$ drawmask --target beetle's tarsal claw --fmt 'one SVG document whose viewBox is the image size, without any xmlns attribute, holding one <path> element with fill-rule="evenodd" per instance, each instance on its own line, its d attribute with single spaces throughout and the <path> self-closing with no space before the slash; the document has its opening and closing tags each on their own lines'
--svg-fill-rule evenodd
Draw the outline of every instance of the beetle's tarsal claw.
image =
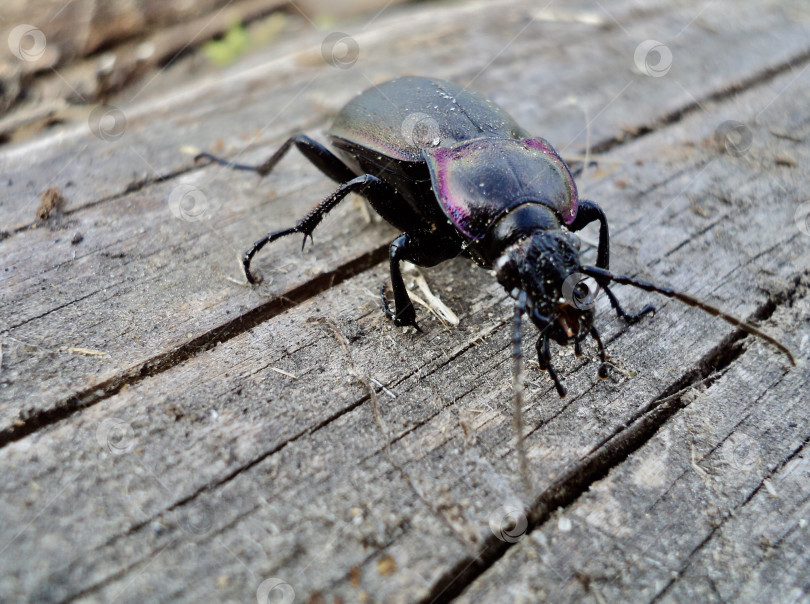
<svg viewBox="0 0 810 604">
<path fill-rule="evenodd" d="M 601 379 L 607 379 L 608 375 L 608 368 L 606 363 L 602 363 L 599 368 L 598 371 L 598 377 Z"/>
<path fill-rule="evenodd" d="M 244 255 L 242 260 L 243 270 L 245 277 L 247 281 L 250 285 L 255 285 L 261 282 L 261 278 L 254 275 L 250 269 L 250 265 L 252 257 L 250 251 Z"/>
<path fill-rule="evenodd" d="M 404 327 L 408 327 L 412 326 L 420 332 L 422 331 L 418 326 L 416 320 L 416 314 L 413 305 L 410 304 L 394 315 L 393 319 L 396 326 Z"/>
<path fill-rule="evenodd" d="M 380 297 L 383 311 L 387 317 L 393 321 L 396 326 L 401 327 L 414 327 L 419 333 L 424 333 L 417 323 L 415 310 L 412 304 L 406 305 L 400 312 L 395 312 L 390 306 L 386 296 L 386 282 L 383 282 L 380 288 Z"/>
</svg>

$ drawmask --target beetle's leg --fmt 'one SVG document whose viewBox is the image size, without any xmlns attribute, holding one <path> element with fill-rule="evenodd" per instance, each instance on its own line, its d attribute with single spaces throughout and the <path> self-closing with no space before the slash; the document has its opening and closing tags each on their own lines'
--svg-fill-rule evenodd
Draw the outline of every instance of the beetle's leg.
<svg viewBox="0 0 810 604">
<path fill-rule="evenodd" d="M 618 316 L 623 319 L 629 324 L 633 324 L 639 321 L 644 316 L 651 313 L 655 314 L 655 307 L 651 304 L 649 304 L 643 308 L 640 312 L 633 314 L 628 313 L 623 309 L 616 296 L 606 284 L 600 284 L 607 295 Z"/>
<path fill-rule="evenodd" d="M 399 326 L 413 326 L 417 328 L 415 311 L 409 296 L 400 270 L 399 263 L 404 260 L 422 266 L 433 266 L 460 254 L 462 250 L 460 243 L 446 239 L 420 233 L 404 233 L 398 237 L 390 244 L 389 253 L 391 279 L 396 313 L 392 312 L 385 297 L 385 285 L 381 290 L 381 295 L 384 311 L 389 318 L 393 319 L 395 324 Z"/>
<path fill-rule="evenodd" d="M 272 232 L 256 242 L 243 256 L 243 267 L 247 280 L 252 284 L 258 282 L 250 270 L 250 264 L 254 255 L 269 243 L 284 236 L 301 232 L 304 236 L 302 250 L 308 236 L 312 239 L 312 233 L 326 214 L 332 209 L 350 193 L 354 192 L 365 195 L 374 190 L 379 188 L 379 195 L 387 192 L 389 188 L 385 183 L 375 176 L 366 174 L 355 178 L 343 184 L 332 194 L 324 200 L 294 226 L 290 228 Z"/>
<path fill-rule="evenodd" d="M 347 167 L 340 159 L 324 146 L 308 136 L 303 134 L 289 137 L 273 155 L 260 165 L 254 166 L 232 162 L 228 160 L 206 152 L 200 153 L 195 157 L 195 161 L 205 158 L 222 165 L 238 170 L 255 171 L 262 177 L 268 174 L 294 144 L 304 156 L 322 172 L 336 182 L 341 183 L 350 181 L 357 175 Z"/>
<path fill-rule="evenodd" d="M 580 200 L 575 219 L 569 227 L 570 231 L 578 231 L 594 221 L 600 221 L 600 230 L 596 264 L 597 268 L 609 269 L 609 231 L 607 219 L 602 208 L 592 201 Z M 598 284 L 605 290 L 611 304 L 619 317 L 623 319 L 629 324 L 633 324 L 646 314 L 655 313 L 655 306 L 648 304 L 639 313 L 633 314 L 627 313 L 622 307 L 618 299 L 608 287 L 608 281 L 604 280 Z"/>
<path fill-rule="evenodd" d="M 606 349 L 604 344 L 596 327 L 591 327 L 590 333 L 594 340 L 596 341 L 600 358 L 600 366 L 598 372 L 599 378 L 606 379 L 608 375 L 606 353 Z"/>
<path fill-rule="evenodd" d="M 598 244 L 596 266 L 600 268 L 609 269 L 609 231 L 607 219 L 602 209 L 594 202 L 587 200 L 580 200 L 578 204 L 576 216 L 574 220 L 568 227 L 570 231 L 579 231 L 589 224 L 595 221 L 599 221 L 600 225 L 599 242 Z"/>
<path fill-rule="evenodd" d="M 548 337 L 544 334 L 539 337 L 536 347 L 540 369 L 547 371 L 553 381 L 559 395 L 562 399 L 566 396 L 567 390 L 561 382 L 557 373 L 551 363 L 551 355 Z"/>
</svg>

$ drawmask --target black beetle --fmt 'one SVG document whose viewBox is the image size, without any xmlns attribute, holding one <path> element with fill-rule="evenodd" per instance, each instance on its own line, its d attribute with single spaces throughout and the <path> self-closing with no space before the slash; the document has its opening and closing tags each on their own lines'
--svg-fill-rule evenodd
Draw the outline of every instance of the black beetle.
<svg viewBox="0 0 810 604">
<path fill-rule="evenodd" d="M 607 376 L 605 347 L 594 324 L 593 298 L 601 287 L 618 315 L 631 324 L 655 309 L 649 305 L 637 314 L 627 314 L 608 285 L 612 281 L 656 292 L 701 309 L 776 346 L 796 364 L 788 348 L 746 322 L 689 295 L 609 271 L 609 231 L 605 213 L 595 202 L 578 199 L 576 184 L 568 166 L 546 140 L 528 135 L 502 108 L 475 93 L 443 80 L 420 77 L 402 77 L 372 87 L 353 99 L 341 110 L 327 134 L 339 156 L 303 133 L 289 138 L 264 164 L 253 166 L 233 163 L 205 152 L 197 156 L 234 168 L 267 175 L 293 144 L 320 170 L 341 186 L 293 227 L 268 233 L 246 252 L 242 261 L 248 282 L 257 282 L 250 270 L 251 259 L 266 244 L 289 234 L 302 233 L 307 240 L 325 215 L 351 192 L 362 194 L 382 217 L 404 233 L 390 244 L 390 268 L 396 313 L 389 308 L 383 285 L 381 292 L 383 310 L 398 325 L 416 326 L 416 316 L 398 265 L 403 259 L 422 266 L 431 266 L 463 254 L 485 268 L 493 268 L 499 282 L 516 301 L 513 342 L 515 365 L 520 366 L 520 319 L 526 311 L 541 333 L 536 345 L 540 367 L 549 373 L 561 398 L 567 393 L 551 363 L 549 339 L 563 345 L 573 342 L 577 356 L 583 340 L 589 333 L 597 343 L 601 361 L 599 377 Z M 573 234 L 596 220 L 600 228 L 596 266 L 581 265 L 579 239 Z M 585 275 L 593 278 L 598 287 L 593 291 L 584 283 Z"/>
</svg>

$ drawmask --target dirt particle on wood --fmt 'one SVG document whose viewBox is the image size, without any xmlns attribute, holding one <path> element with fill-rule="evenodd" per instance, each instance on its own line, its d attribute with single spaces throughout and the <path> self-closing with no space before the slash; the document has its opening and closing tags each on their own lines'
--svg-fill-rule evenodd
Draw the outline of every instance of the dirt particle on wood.
<svg viewBox="0 0 810 604">
<path fill-rule="evenodd" d="M 775 157 L 775 164 L 778 166 L 790 167 L 794 167 L 798 164 L 795 159 L 789 155 L 785 154 L 780 154 Z"/>
<path fill-rule="evenodd" d="M 395 572 L 397 567 L 396 563 L 394 559 L 391 555 L 383 555 L 377 562 L 377 569 L 380 575 L 386 576 L 390 576 Z"/>
<path fill-rule="evenodd" d="M 54 211 L 57 211 L 67 203 L 67 199 L 62 195 L 58 188 L 54 187 L 50 187 L 41 194 L 41 202 L 36 211 L 36 218 L 40 220 L 45 220 L 49 218 Z"/>
</svg>

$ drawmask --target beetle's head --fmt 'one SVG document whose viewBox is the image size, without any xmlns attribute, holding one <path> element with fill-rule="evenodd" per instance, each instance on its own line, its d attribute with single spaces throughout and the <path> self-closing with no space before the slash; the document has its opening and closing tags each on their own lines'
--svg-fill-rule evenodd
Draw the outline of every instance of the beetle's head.
<svg viewBox="0 0 810 604">
<path fill-rule="evenodd" d="M 580 271 L 580 243 L 578 238 L 570 232 L 562 230 L 540 230 L 508 247 L 495 264 L 496 277 L 512 297 L 517 299 L 521 292 L 526 292 L 526 309 L 533 322 L 542 333 L 559 344 L 563 345 L 572 341 L 579 342 L 590 332 L 594 321 L 593 307 L 597 291 L 594 284 L 590 288 Z"/>
</svg>

